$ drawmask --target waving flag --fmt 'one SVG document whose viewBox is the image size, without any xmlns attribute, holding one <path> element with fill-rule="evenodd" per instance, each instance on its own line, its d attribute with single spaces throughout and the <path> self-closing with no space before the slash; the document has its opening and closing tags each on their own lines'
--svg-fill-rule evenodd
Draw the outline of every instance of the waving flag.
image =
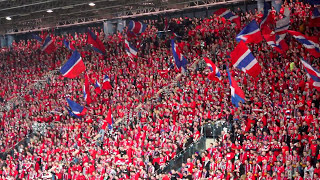
<svg viewBox="0 0 320 180">
<path fill-rule="evenodd" d="M 129 21 L 128 29 L 129 31 L 134 33 L 135 34 L 140 34 L 144 32 L 147 26 L 145 26 L 147 25 L 139 21 L 135 22 L 137 21 L 130 20 L 132 21 Z"/>
<path fill-rule="evenodd" d="M 178 49 L 177 44 L 175 44 L 174 40 L 171 40 L 171 44 L 173 56 L 175 61 L 176 66 L 180 69 L 181 67 L 185 70 L 187 69 L 186 66 L 188 62 L 184 56 L 183 55 L 179 48 Z"/>
<path fill-rule="evenodd" d="M 288 7 L 286 7 L 284 11 L 284 15 L 285 17 L 281 19 L 276 22 L 275 34 L 276 34 L 274 38 L 273 38 L 276 43 L 272 43 L 269 38 L 269 40 L 265 38 L 267 42 L 269 41 L 269 45 L 270 45 L 278 51 L 278 52 L 283 53 L 288 50 L 288 46 L 285 42 L 284 40 L 286 35 L 286 31 L 287 31 L 290 25 L 290 11 Z M 272 31 L 269 35 L 268 33 L 267 36 L 273 36 Z"/>
<path fill-rule="evenodd" d="M 257 20 L 254 20 L 250 22 L 236 37 L 237 42 L 244 41 L 246 43 L 258 43 L 262 41 L 262 37 L 261 34 L 260 29 L 256 21 Z"/>
<path fill-rule="evenodd" d="M 111 107 L 108 112 L 107 117 L 104 122 L 101 128 L 101 129 L 105 130 L 105 129 L 108 125 L 108 127 L 110 131 L 113 127 L 114 122 L 113 117 L 111 110 Z"/>
<path fill-rule="evenodd" d="M 136 34 L 135 34 L 132 32 L 128 30 L 127 31 L 127 38 L 132 38 L 137 37 Z"/>
<path fill-rule="evenodd" d="M 111 111 L 111 107 L 108 112 L 107 119 L 106 120 L 108 124 L 109 129 L 112 129 L 113 127 L 114 121 L 113 116 Z"/>
<path fill-rule="evenodd" d="M 232 64 L 235 67 L 242 70 L 242 71 L 247 73 L 248 74 L 253 77 L 255 77 L 259 75 L 261 71 L 261 67 L 258 63 L 256 59 L 253 55 L 250 50 L 245 44 L 243 41 L 240 41 L 240 42 L 232 52 L 230 55 L 231 56 Z"/>
<path fill-rule="evenodd" d="M 89 87 L 89 78 L 87 74 L 85 76 L 85 81 L 83 89 L 84 97 L 85 100 L 88 105 L 92 102 L 91 97 L 91 95 Z"/>
<path fill-rule="evenodd" d="M 102 88 L 105 90 L 110 89 L 112 89 L 112 87 L 110 83 L 110 77 L 109 79 L 108 75 L 105 75 L 103 80 L 103 84 Z"/>
<path fill-rule="evenodd" d="M 99 80 L 96 80 L 95 87 L 95 91 L 97 94 L 101 94 L 101 86 L 99 82 L 97 81 Z"/>
<path fill-rule="evenodd" d="M 290 34 L 299 42 L 305 47 L 310 54 L 317 58 L 319 58 L 320 56 L 320 48 L 317 40 L 314 38 L 309 37 L 299 32 L 288 30 L 287 32 Z"/>
<path fill-rule="evenodd" d="M 125 49 L 129 57 L 134 58 L 138 57 L 137 56 L 137 52 L 138 53 L 137 49 L 126 40 L 125 41 Z"/>
<path fill-rule="evenodd" d="M 264 27 L 267 26 L 270 24 L 275 23 L 273 22 L 274 20 L 271 13 L 271 6 L 270 2 L 266 2 L 265 0 L 264 5 L 264 13 L 260 23 L 260 29 L 266 28 Z"/>
<path fill-rule="evenodd" d="M 241 25 L 240 17 L 239 16 L 234 14 L 228 9 L 224 8 L 220 8 L 220 9 L 213 13 L 221 17 L 225 17 L 224 18 L 237 24 L 238 27 L 242 26 Z"/>
<path fill-rule="evenodd" d="M 85 65 L 78 51 L 75 50 L 69 60 L 61 67 L 60 71 L 64 77 L 70 78 L 74 78 L 81 74 L 84 70 L 85 72 Z"/>
<path fill-rule="evenodd" d="M 277 13 L 279 13 L 282 5 L 282 0 L 274 0 L 273 2 L 272 0 L 272 5 L 275 9 Z"/>
<path fill-rule="evenodd" d="M 320 91 L 320 72 L 313 67 L 305 61 L 302 58 L 301 61 L 308 75 L 311 79 L 311 81 L 314 87 L 319 91 Z"/>
<path fill-rule="evenodd" d="M 282 34 L 286 33 L 286 29 L 287 31 L 290 25 L 290 11 L 288 7 L 287 8 L 286 6 L 285 11 L 284 13 L 285 17 L 277 21 L 276 24 L 275 32 L 279 34 L 279 33 Z"/>
<path fill-rule="evenodd" d="M 81 119 L 81 117 L 77 115 L 75 115 L 69 107 L 65 106 L 65 108 L 68 112 L 70 116 L 75 117 L 79 119 Z"/>
<path fill-rule="evenodd" d="M 172 32 L 172 39 L 182 38 L 181 37 L 181 36 L 177 33 L 173 31 Z"/>
<path fill-rule="evenodd" d="M 208 67 L 211 71 L 211 72 L 208 76 L 209 79 L 215 81 L 221 81 L 221 74 L 219 70 L 211 60 L 205 57 L 204 58 L 204 59 Z"/>
<path fill-rule="evenodd" d="M 88 99 L 87 91 L 86 91 L 85 85 L 83 85 L 83 96 L 84 96 L 84 99 L 87 102 L 87 99 Z M 87 103 L 88 104 L 88 103 Z"/>
<path fill-rule="evenodd" d="M 43 39 L 39 36 L 35 34 L 32 34 L 33 38 L 35 39 L 40 43 L 42 43 Z"/>
<path fill-rule="evenodd" d="M 274 48 L 276 51 L 282 54 L 286 54 L 285 53 L 289 48 L 287 44 L 281 36 L 273 32 L 272 33 L 268 35 L 266 34 L 265 33 L 264 37 L 267 42 L 267 44 Z"/>
<path fill-rule="evenodd" d="M 88 34 L 87 34 L 88 36 L 87 43 L 91 45 L 93 49 L 94 50 L 99 53 L 101 54 L 105 54 L 105 52 L 106 54 L 105 47 L 101 41 L 92 31 L 88 30 Z"/>
<path fill-rule="evenodd" d="M 75 50 L 74 46 L 71 44 L 72 43 L 64 39 L 63 42 L 66 48 L 72 51 Z"/>
<path fill-rule="evenodd" d="M 87 110 L 87 109 L 73 101 L 68 98 L 67 97 L 67 101 L 72 111 L 72 113 L 73 113 L 78 116 L 82 116 L 86 114 Z"/>
<path fill-rule="evenodd" d="M 230 73 L 228 67 L 227 69 L 228 77 L 230 85 L 231 91 L 231 98 L 232 104 L 236 106 L 237 107 L 239 106 L 239 102 L 240 102 L 244 103 L 245 101 L 245 95 L 241 88 L 238 85 L 236 81 L 235 81 Z"/>
<path fill-rule="evenodd" d="M 49 35 L 48 34 L 44 41 L 42 47 L 42 51 L 46 52 L 46 53 L 50 54 L 56 50 L 54 49 L 56 49 L 53 41 Z"/>
<path fill-rule="evenodd" d="M 309 26 L 312 27 L 320 27 L 320 16 L 319 9 L 315 7 L 313 8 L 315 9 L 313 9 L 311 17 L 309 21 Z"/>
</svg>

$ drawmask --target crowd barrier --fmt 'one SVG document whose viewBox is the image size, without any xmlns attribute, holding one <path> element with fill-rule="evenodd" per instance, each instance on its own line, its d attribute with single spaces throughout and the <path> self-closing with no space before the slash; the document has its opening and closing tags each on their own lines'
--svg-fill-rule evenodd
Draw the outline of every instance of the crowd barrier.
<svg viewBox="0 0 320 180">
<path fill-rule="evenodd" d="M 6 150 L 8 151 L 2 152 L 0 153 L 0 157 L 3 161 L 4 160 L 6 159 L 8 155 L 13 156 L 14 154 L 14 149 L 15 149 L 19 152 L 20 152 L 20 148 L 24 148 L 27 147 L 30 142 L 30 141 L 33 137 L 38 136 L 35 133 L 31 132 L 26 136 L 27 137 L 23 139 L 16 144 L 15 144 L 13 148 Z"/>
<path fill-rule="evenodd" d="M 220 136 L 222 131 L 226 131 L 225 132 L 230 130 L 229 125 L 230 124 L 224 121 L 217 121 L 212 123 L 207 123 L 201 126 L 201 136 L 199 140 L 191 144 L 182 151 L 177 154 L 175 158 L 169 161 L 164 168 L 159 168 L 156 172 L 155 174 L 167 173 L 171 171 L 172 170 L 179 170 L 181 167 L 182 163 L 186 163 L 187 159 L 193 157 L 191 156 L 197 152 L 201 153 L 206 150 L 206 141 L 208 138 L 212 138 L 216 141 Z"/>
</svg>

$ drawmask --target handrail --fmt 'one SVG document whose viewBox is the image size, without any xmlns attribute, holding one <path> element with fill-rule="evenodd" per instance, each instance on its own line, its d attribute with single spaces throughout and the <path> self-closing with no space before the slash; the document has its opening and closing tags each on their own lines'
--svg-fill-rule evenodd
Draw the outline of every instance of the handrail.
<svg viewBox="0 0 320 180">
<path fill-rule="evenodd" d="M 18 142 L 10 148 L 6 149 L 5 152 L 1 152 L 0 155 L 1 157 L 2 155 L 2 153 L 7 153 L 12 150 L 12 149 L 16 147 L 16 145 L 27 139 L 30 134 L 33 134 L 31 133 L 27 134 L 27 137 L 24 138 Z M 8 101 L 7 101 L 5 106 L 10 105 L 9 103 L 11 103 L 12 106 L 15 101 L 16 100 L 20 98 L 24 95 L 24 93 L 20 93 L 18 96 L 13 98 Z M 27 91 L 31 89 L 30 88 L 35 86 L 35 85 L 39 83 L 39 81 L 37 81 L 33 83 L 28 85 L 26 88 Z M 55 72 L 56 72 L 56 70 L 52 70 L 48 72 L 44 75 L 44 79 L 46 79 L 48 75 L 50 75 Z M 22 99 L 23 100 L 19 102 L 21 102 L 25 101 Z M 14 108 L 12 107 L 10 106 L 10 108 Z M 45 81 L 47 80 L 42 80 Z"/>
<path fill-rule="evenodd" d="M 12 150 L 12 149 L 16 147 L 16 145 L 27 139 L 28 137 L 25 137 L 10 148 L 8 149 L 4 152 L 0 153 L 0 157 L 2 157 L 2 153 L 7 153 Z M 170 86 L 175 85 L 175 83 L 171 83 L 169 84 L 168 84 L 160 89 L 158 92 L 161 92 L 168 88 Z M 52 73 L 57 71 L 57 69 L 55 69 L 50 71 L 44 75 L 45 78 L 43 79 L 47 78 L 48 75 L 52 74 Z M 115 122 L 115 126 L 116 125 L 120 123 L 125 119 L 123 118 L 119 119 Z M 132 111 L 137 111 L 141 106 L 142 103 L 141 103 Z M 28 88 L 28 89 L 32 86 L 33 86 L 38 83 L 38 81 L 34 83 L 29 85 Z M 159 94 L 157 93 L 156 93 L 151 97 L 149 98 L 152 99 L 156 98 L 155 96 Z M 19 96 L 19 98 L 24 94 L 20 93 L 22 94 L 14 99 L 15 101 Z M 26 135 L 28 136 L 30 134 Z M 178 74 L 177 77 L 179 76 Z M 13 100 L 12 98 L 11 100 Z"/>
<path fill-rule="evenodd" d="M 10 148 L 8 149 L 4 152 L 0 152 L 0 158 L 4 160 L 5 160 L 6 156 L 15 148 L 16 148 L 22 143 L 25 141 L 27 141 L 30 136 L 35 136 L 36 134 L 32 132 L 30 132 L 30 133 L 26 135 L 26 137 L 21 140 L 14 145 Z"/>
<path fill-rule="evenodd" d="M 206 123 L 201 126 L 201 135 L 197 141 L 195 141 L 192 143 L 187 147 L 180 152 L 172 159 L 167 163 L 166 162 L 166 166 L 161 169 L 162 168 L 157 169 L 154 174 L 154 176 L 157 175 L 161 174 L 160 170 L 161 171 L 168 168 L 170 164 L 175 164 L 177 163 L 172 163 L 176 161 L 178 157 L 181 157 L 181 155 L 185 155 L 192 147 L 200 143 L 203 138 L 205 138 L 204 142 L 206 140 L 208 136 L 204 131 L 204 127 L 207 127 L 208 125 L 212 125 L 212 123 Z M 218 125 L 226 123 L 227 126 L 229 123 L 225 121 L 220 121 L 222 120 L 214 122 L 214 125 Z M 220 136 L 222 131 L 221 129 L 218 136 Z M 167 171 L 166 173 L 168 173 Z M 221 123 L 222 122 L 224 123 Z"/>
</svg>

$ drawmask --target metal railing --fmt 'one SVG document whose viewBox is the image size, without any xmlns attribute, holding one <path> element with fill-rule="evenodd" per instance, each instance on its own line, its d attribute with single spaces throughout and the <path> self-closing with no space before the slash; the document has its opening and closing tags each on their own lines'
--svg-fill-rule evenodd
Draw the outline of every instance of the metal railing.
<svg viewBox="0 0 320 180">
<path fill-rule="evenodd" d="M 19 149 L 22 144 L 23 148 L 27 147 L 30 142 L 30 141 L 33 137 L 37 136 L 36 134 L 31 132 L 32 133 L 27 134 L 27 136 L 23 139 L 17 143 L 11 148 L 5 151 L 6 152 L 1 152 L 0 155 L 0 159 L 5 160 L 9 154 L 10 155 L 13 156 L 14 149 L 19 150 Z"/>
<path fill-rule="evenodd" d="M 166 165 L 164 168 L 156 170 L 156 174 L 167 173 L 172 170 L 179 170 L 181 167 L 182 163 L 186 162 L 188 158 L 192 158 L 190 157 L 197 152 L 202 152 L 206 150 L 206 142 L 207 138 L 210 138 L 217 139 L 221 136 L 221 132 L 224 131 L 228 131 L 229 129 L 228 123 L 224 121 L 217 121 L 213 123 L 208 123 L 204 124 L 201 128 L 201 136 L 199 140 L 191 144 L 182 151 L 177 154 L 174 159 L 170 160 Z"/>
</svg>

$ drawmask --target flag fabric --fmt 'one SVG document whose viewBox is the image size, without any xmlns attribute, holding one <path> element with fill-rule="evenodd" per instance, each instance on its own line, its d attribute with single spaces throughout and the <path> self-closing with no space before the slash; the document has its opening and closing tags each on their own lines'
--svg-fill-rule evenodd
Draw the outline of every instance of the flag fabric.
<svg viewBox="0 0 320 180">
<path fill-rule="evenodd" d="M 88 99 L 87 91 L 86 91 L 85 85 L 83 85 L 83 96 L 84 96 L 84 99 L 87 102 L 87 99 Z M 88 103 L 87 103 L 88 104 Z"/>
<path fill-rule="evenodd" d="M 176 43 L 175 44 L 174 40 L 171 40 L 171 44 L 173 56 L 175 61 L 176 66 L 180 69 L 181 67 L 185 70 L 187 69 L 186 66 L 188 62 L 184 56 L 183 55 L 181 51 L 178 47 Z"/>
<path fill-rule="evenodd" d="M 128 29 L 131 33 L 132 32 L 137 35 L 138 34 L 140 34 L 144 32 L 147 26 L 145 26 L 147 25 L 139 21 L 136 21 L 130 20 L 128 25 Z"/>
<path fill-rule="evenodd" d="M 125 50 L 130 58 L 135 58 L 137 57 L 137 53 L 138 53 L 137 49 L 126 40 L 125 41 Z"/>
<path fill-rule="evenodd" d="M 275 32 L 279 34 L 284 34 L 286 31 L 287 30 L 289 29 L 290 23 L 290 11 L 288 7 L 286 7 L 284 11 L 284 13 L 285 17 L 277 21 L 276 24 Z"/>
<path fill-rule="evenodd" d="M 50 54 L 55 51 L 56 48 L 52 39 L 49 35 L 47 35 L 43 43 L 42 47 L 42 51 L 46 52 L 46 53 Z"/>
<path fill-rule="evenodd" d="M 69 107 L 65 106 L 65 108 L 68 112 L 70 116 L 75 117 L 79 119 L 81 119 L 81 117 L 77 115 L 75 115 Z"/>
<path fill-rule="evenodd" d="M 72 51 L 75 50 L 74 46 L 71 44 L 72 43 L 64 39 L 63 42 L 66 48 Z"/>
<path fill-rule="evenodd" d="M 260 25 L 260 29 L 263 35 L 264 34 L 270 33 L 271 30 L 269 30 L 270 28 L 269 29 L 269 24 L 273 24 L 275 22 L 273 22 L 274 20 L 271 13 L 271 6 L 270 2 L 264 2 L 264 13 L 262 18 L 261 19 Z"/>
<path fill-rule="evenodd" d="M 169 38 L 172 40 L 176 40 L 181 39 L 181 36 L 177 33 L 172 30 L 171 33 L 172 31 L 172 36 Z"/>
<path fill-rule="evenodd" d="M 82 116 L 86 114 L 87 110 L 86 108 L 69 99 L 68 97 L 67 99 L 67 103 L 68 101 L 69 106 L 71 109 L 72 113 L 73 113 L 78 116 Z"/>
<path fill-rule="evenodd" d="M 110 84 L 110 79 L 108 75 L 105 75 L 103 81 L 102 89 L 103 88 L 105 90 L 112 89 L 111 82 Z"/>
<path fill-rule="evenodd" d="M 244 103 L 245 101 L 245 95 L 241 88 L 239 87 L 237 83 L 234 79 L 230 73 L 228 68 L 227 67 L 227 72 L 230 85 L 231 91 L 231 100 L 232 104 L 236 106 L 237 107 L 239 106 L 239 102 L 240 102 Z"/>
<path fill-rule="evenodd" d="M 266 41 L 270 43 L 267 43 L 274 48 L 275 48 L 275 50 L 283 54 L 288 50 L 288 46 L 284 39 L 285 39 L 286 35 L 286 31 L 287 31 L 290 25 L 290 11 L 288 7 L 286 7 L 284 11 L 284 15 L 285 17 L 281 19 L 276 22 L 275 34 L 272 38 L 273 34 L 272 30 L 270 34 L 264 34 Z M 274 42 L 276 43 L 273 43 Z"/>
<path fill-rule="evenodd" d="M 312 27 L 320 27 L 320 16 L 319 9 L 315 7 L 314 8 L 312 12 L 312 14 L 309 21 L 309 26 Z"/>
<path fill-rule="evenodd" d="M 81 74 L 84 70 L 85 72 L 85 65 L 78 51 L 75 50 L 67 62 L 61 67 L 60 71 L 64 77 L 70 78 L 74 78 Z"/>
<path fill-rule="evenodd" d="M 282 0 L 275 0 L 271 2 L 274 4 L 272 4 L 275 9 L 277 13 L 279 13 L 282 5 Z"/>
<path fill-rule="evenodd" d="M 211 72 L 208 76 L 209 79 L 215 81 L 221 81 L 221 74 L 218 68 L 211 60 L 206 57 L 204 57 L 204 59 L 208 68 L 212 71 Z"/>
<path fill-rule="evenodd" d="M 38 41 L 40 43 L 42 43 L 43 39 L 39 36 L 35 34 L 32 34 L 32 37 Z"/>
<path fill-rule="evenodd" d="M 135 36 L 137 35 L 132 32 L 128 30 L 127 31 L 127 38 L 132 38 L 137 37 Z"/>
<path fill-rule="evenodd" d="M 263 8 L 263 15 L 261 19 L 260 25 L 260 29 L 262 29 L 266 26 L 273 23 L 273 18 L 271 12 L 271 6 L 270 2 L 266 2 L 265 0 Z"/>
<path fill-rule="evenodd" d="M 99 82 L 97 81 L 99 80 L 96 80 L 95 87 L 95 91 L 97 94 L 101 94 L 102 90 L 101 92 L 101 86 Z"/>
<path fill-rule="evenodd" d="M 236 37 L 237 42 L 244 41 L 246 43 L 258 43 L 262 41 L 262 37 L 261 34 L 260 29 L 256 21 L 257 20 L 253 20 L 245 27 L 244 28 Z"/>
<path fill-rule="evenodd" d="M 290 34 L 299 42 L 305 47 L 310 54 L 317 58 L 319 58 L 320 56 L 320 51 L 319 42 L 318 42 L 314 39 L 303 34 L 299 32 L 288 30 L 287 32 Z"/>
<path fill-rule="evenodd" d="M 92 31 L 88 30 L 87 37 L 88 35 L 87 39 L 87 43 L 91 45 L 94 51 L 95 50 L 97 52 L 101 54 L 105 54 L 106 53 L 104 44 L 101 41 Z"/>
<path fill-rule="evenodd" d="M 240 41 L 240 42 L 236 47 L 230 54 L 232 62 L 232 65 L 237 68 L 240 69 L 248 74 L 253 77 L 257 77 L 260 73 L 261 71 L 261 67 L 258 63 L 258 62 L 251 52 L 250 50 L 243 41 Z"/>
<path fill-rule="evenodd" d="M 41 34 L 40 38 L 41 37 L 43 39 L 45 39 L 47 37 L 48 33 L 48 31 L 42 31 Z"/>
<path fill-rule="evenodd" d="M 276 23 L 276 27 L 275 29 L 277 33 L 276 33 L 270 29 L 269 24 L 273 24 L 274 19 L 273 18 L 271 12 L 271 7 L 269 2 L 264 2 L 264 15 L 261 22 L 260 23 L 260 29 L 263 36 L 267 43 L 280 53 L 285 53 L 283 52 L 287 50 L 287 45 L 284 40 L 284 39 L 286 35 L 286 29 L 288 29 L 290 24 L 290 12 L 288 8 L 285 9 L 284 14 L 285 18 L 284 18 L 280 20 Z"/>
<path fill-rule="evenodd" d="M 91 95 L 89 87 L 90 87 L 89 82 L 89 78 L 87 74 L 85 76 L 85 82 L 83 88 L 84 98 L 86 102 L 88 105 L 92 102 Z"/>
<path fill-rule="evenodd" d="M 114 121 L 113 116 L 111 111 L 111 107 L 108 112 L 107 119 L 106 120 L 108 124 L 109 129 L 112 129 L 113 127 Z"/>
<path fill-rule="evenodd" d="M 284 39 L 285 34 L 281 34 L 283 35 L 281 36 L 273 32 L 270 34 L 265 34 L 264 37 L 268 45 L 269 45 L 273 48 L 278 52 L 282 54 L 285 54 L 286 52 L 289 48 L 287 44 Z"/>
<path fill-rule="evenodd" d="M 106 126 L 107 128 L 107 125 L 110 131 L 113 127 L 114 122 L 112 113 L 111 108 L 110 108 L 108 112 L 107 117 L 102 126 L 102 127 L 100 128 L 105 130 Z"/>
<path fill-rule="evenodd" d="M 228 9 L 224 8 L 220 8 L 220 9 L 213 13 L 221 17 L 225 17 L 224 18 L 237 24 L 238 27 L 242 26 L 241 25 L 240 17 L 239 16 L 234 14 Z"/>
<path fill-rule="evenodd" d="M 319 91 L 320 91 L 320 72 L 313 67 L 308 63 L 302 59 L 301 60 L 301 61 L 306 71 L 306 72 L 310 78 L 313 86 Z"/>
</svg>

